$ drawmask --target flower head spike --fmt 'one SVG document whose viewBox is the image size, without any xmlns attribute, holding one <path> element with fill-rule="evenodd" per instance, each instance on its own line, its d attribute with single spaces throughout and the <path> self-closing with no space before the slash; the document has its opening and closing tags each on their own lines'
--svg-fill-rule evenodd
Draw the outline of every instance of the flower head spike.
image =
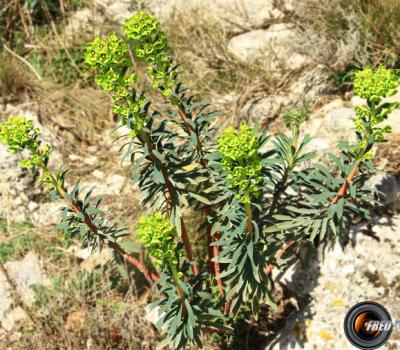
<svg viewBox="0 0 400 350">
<path fill-rule="evenodd" d="M 369 68 L 359 71 L 355 73 L 354 86 L 354 90 L 355 94 L 363 98 L 370 100 L 378 100 L 382 97 L 392 96 L 396 93 L 398 84 L 398 79 L 394 72 L 386 69 L 382 65 L 375 70 Z"/>
<path fill-rule="evenodd" d="M 151 16 L 145 11 L 139 11 L 132 17 L 127 20 L 124 25 L 124 30 L 127 38 L 131 40 L 133 49 L 136 56 L 144 60 L 148 65 L 146 70 L 152 81 L 152 88 L 161 90 L 162 94 L 169 96 L 175 83 L 176 73 L 172 66 L 171 52 L 165 33 L 160 28 L 160 24 L 156 21 L 155 17 Z"/>
<path fill-rule="evenodd" d="M 11 116 L 4 122 L 0 124 L 0 141 L 8 147 L 10 153 L 16 153 L 20 152 L 25 149 L 33 150 L 34 151 L 38 148 L 40 143 L 39 139 L 40 135 L 40 130 L 33 127 L 33 122 L 21 116 L 15 117 Z"/>
<path fill-rule="evenodd" d="M 93 42 L 88 44 L 86 48 L 85 62 L 88 66 L 105 72 L 112 68 L 115 70 L 120 70 L 131 65 L 131 63 L 128 50 L 124 41 L 117 37 L 116 33 L 110 33 L 107 39 L 103 40 L 97 37 Z"/>
<path fill-rule="evenodd" d="M 175 227 L 170 223 L 167 216 L 157 212 L 155 212 L 149 216 L 140 218 L 138 225 L 136 229 L 138 239 L 140 240 L 147 249 L 150 255 L 155 258 L 158 265 L 163 266 L 170 264 L 175 265 L 178 263 L 177 258 L 177 246 L 174 241 L 177 234 Z"/>
<path fill-rule="evenodd" d="M 233 188 L 239 188 L 239 193 L 235 196 L 244 203 L 249 203 L 251 194 L 257 195 L 259 191 L 259 185 L 262 181 L 261 172 L 261 159 L 258 153 L 259 142 L 254 133 L 254 130 L 244 123 L 242 123 L 239 131 L 229 126 L 225 131 L 223 135 L 218 138 L 218 149 L 222 157 L 222 166 L 227 172 L 228 187 Z"/>
<path fill-rule="evenodd" d="M 0 141 L 8 147 L 8 151 L 12 154 L 19 153 L 25 150 L 30 151 L 30 156 L 24 156 L 25 158 L 21 160 L 20 165 L 25 168 L 32 168 L 41 167 L 47 164 L 49 158 L 52 151 L 51 147 L 48 144 L 41 148 L 40 131 L 38 128 L 34 128 L 32 121 L 21 116 L 17 117 L 10 116 L 5 122 L 0 123 Z"/>
</svg>

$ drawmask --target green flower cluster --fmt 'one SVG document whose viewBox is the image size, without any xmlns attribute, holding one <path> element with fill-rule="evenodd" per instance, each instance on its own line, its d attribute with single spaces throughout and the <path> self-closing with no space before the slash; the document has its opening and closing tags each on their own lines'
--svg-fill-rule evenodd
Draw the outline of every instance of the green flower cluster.
<svg viewBox="0 0 400 350">
<path fill-rule="evenodd" d="M 145 102 L 143 97 L 136 98 L 134 87 L 137 77 L 135 73 L 126 74 L 127 70 L 132 64 L 127 47 L 124 41 L 118 38 L 114 33 L 110 33 L 106 41 L 96 37 L 93 42 L 87 45 L 86 49 L 85 60 L 86 65 L 96 71 L 95 83 L 103 90 L 113 92 L 113 105 L 112 110 L 122 117 L 122 122 L 132 130 L 132 137 L 145 126 L 145 115 L 142 111 Z"/>
<path fill-rule="evenodd" d="M 392 130 L 390 126 L 381 127 L 377 125 L 384 121 L 391 112 L 397 107 L 398 103 L 389 103 L 379 104 L 382 97 L 390 96 L 396 93 L 398 85 L 398 79 L 392 71 L 388 70 L 381 66 L 374 71 L 370 68 L 365 69 L 356 73 L 354 81 L 354 92 L 361 97 L 366 98 L 369 103 L 365 106 L 356 106 L 356 117 L 353 122 L 357 131 L 362 137 L 357 146 L 353 148 L 353 152 L 361 154 L 363 159 L 369 159 L 374 155 L 371 147 L 374 142 L 383 142 L 386 134 L 390 133 Z M 363 151 L 370 148 L 368 152 Z"/>
<path fill-rule="evenodd" d="M 39 129 L 33 127 L 33 122 L 21 116 L 17 117 L 10 116 L 5 122 L 0 123 L 0 141 L 7 146 L 10 153 L 13 154 L 21 152 L 24 150 L 28 150 L 31 152 L 31 156 L 22 160 L 20 164 L 22 167 L 29 168 L 33 168 L 41 166 L 47 162 L 51 153 L 51 149 L 48 145 L 44 146 L 43 150 L 38 150 L 41 144 L 40 137 L 41 134 Z"/>
<path fill-rule="evenodd" d="M 176 72 L 173 68 L 171 56 L 172 52 L 169 46 L 165 33 L 160 30 L 160 24 L 156 21 L 155 17 L 150 16 L 146 11 L 139 11 L 132 17 L 125 22 L 124 26 L 124 30 L 127 38 L 132 41 L 132 46 L 136 56 L 144 60 L 149 65 L 146 69 L 152 81 L 152 88 L 161 90 L 162 94 L 169 97 L 175 84 Z"/>
<path fill-rule="evenodd" d="M 353 83 L 354 89 L 355 94 L 361 97 L 376 103 L 381 97 L 385 97 L 395 95 L 398 84 L 398 79 L 394 73 L 390 70 L 385 69 L 382 65 L 375 70 L 369 68 L 359 71 L 355 73 L 355 78 Z"/>
<path fill-rule="evenodd" d="M 136 229 L 138 239 L 140 240 L 147 249 L 150 255 L 156 259 L 157 264 L 162 267 L 166 265 L 175 266 L 178 264 L 177 255 L 177 246 L 174 241 L 177 236 L 177 233 L 175 228 L 169 221 L 167 216 L 157 212 L 155 212 L 149 216 L 140 218 L 138 225 Z"/>
<path fill-rule="evenodd" d="M 261 159 L 258 153 L 259 143 L 254 133 L 253 129 L 246 124 L 242 122 L 239 132 L 232 127 L 225 129 L 224 134 L 217 139 L 218 143 L 218 150 L 222 157 L 222 165 L 224 169 L 228 171 L 227 178 L 229 188 L 238 188 L 239 192 L 236 196 L 242 203 L 249 204 L 251 199 L 251 195 L 258 195 L 260 189 L 259 185 L 263 180 L 261 174 L 262 167 L 261 163 Z"/>
</svg>

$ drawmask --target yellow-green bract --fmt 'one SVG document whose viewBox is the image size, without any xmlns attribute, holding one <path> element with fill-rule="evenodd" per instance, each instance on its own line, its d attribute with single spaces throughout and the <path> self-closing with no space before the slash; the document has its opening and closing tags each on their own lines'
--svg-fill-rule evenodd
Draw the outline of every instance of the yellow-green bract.
<svg viewBox="0 0 400 350">
<path fill-rule="evenodd" d="M 373 151 L 371 147 L 374 142 L 383 142 L 386 134 L 391 133 L 391 127 L 388 125 L 382 127 L 378 125 L 386 119 L 389 114 L 398 106 L 398 103 L 389 102 L 381 104 L 381 98 L 394 95 L 397 91 L 398 83 L 398 79 L 394 72 L 386 69 L 381 66 L 374 70 L 369 68 L 356 72 L 354 82 L 354 92 L 361 97 L 367 99 L 367 106 L 361 105 L 356 107 L 356 116 L 354 123 L 356 130 L 361 134 L 365 135 L 364 139 L 359 140 L 358 144 L 354 147 L 354 151 L 362 154 L 362 159 L 370 159 L 373 155 Z M 366 152 L 362 151 L 366 149 L 371 148 Z"/>
<path fill-rule="evenodd" d="M 126 36 L 130 41 L 135 54 L 138 58 L 142 59 L 148 64 L 146 70 L 150 77 L 153 89 L 160 89 L 161 93 L 166 96 L 170 95 L 175 84 L 176 72 L 172 65 L 171 51 L 165 33 L 161 31 L 160 26 L 154 17 L 143 11 L 140 11 L 124 23 L 124 31 Z"/>
<path fill-rule="evenodd" d="M 10 116 L 6 121 L 0 124 L 0 142 L 8 146 L 9 152 L 13 154 L 21 152 L 26 149 L 31 151 L 31 156 L 21 160 L 20 165 L 26 168 L 33 168 L 46 163 L 51 153 L 51 149 L 47 144 L 41 152 L 38 149 L 41 143 L 39 138 L 41 134 L 39 129 L 33 127 L 33 122 L 21 116 L 16 117 Z"/>
<path fill-rule="evenodd" d="M 158 212 L 154 212 L 152 215 L 141 217 L 137 226 L 136 231 L 138 239 L 140 240 L 147 249 L 149 254 L 154 258 L 155 258 L 158 265 L 163 266 L 171 263 L 174 267 L 178 263 L 177 258 L 177 246 L 174 241 L 177 235 L 176 229 L 169 221 L 167 216 Z"/>
<path fill-rule="evenodd" d="M 395 94 L 398 83 L 398 79 L 393 71 L 385 69 L 382 65 L 375 70 L 369 68 L 359 71 L 355 73 L 354 86 L 354 93 L 359 96 L 368 100 L 374 100 L 377 98 L 391 96 Z"/>
<path fill-rule="evenodd" d="M 105 41 L 96 37 L 93 42 L 87 45 L 85 57 L 85 64 L 96 72 L 95 83 L 103 90 L 113 92 L 113 103 L 112 110 L 122 118 L 122 123 L 129 126 L 132 131 L 132 136 L 134 136 L 144 127 L 145 123 L 144 117 L 141 112 L 145 102 L 143 97 L 136 97 L 134 88 L 137 78 L 136 74 L 132 72 L 127 73 L 128 69 L 132 64 L 126 43 L 112 32 Z"/>
<path fill-rule="evenodd" d="M 244 203 L 250 203 L 250 196 L 259 194 L 259 185 L 262 181 L 261 172 L 261 159 L 258 153 L 259 143 L 254 133 L 253 129 L 246 124 L 242 122 L 239 132 L 232 127 L 225 129 L 224 134 L 218 138 L 218 150 L 222 157 L 222 165 L 224 169 L 228 171 L 227 178 L 229 188 L 239 188 L 239 193 L 235 196 Z"/>
</svg>

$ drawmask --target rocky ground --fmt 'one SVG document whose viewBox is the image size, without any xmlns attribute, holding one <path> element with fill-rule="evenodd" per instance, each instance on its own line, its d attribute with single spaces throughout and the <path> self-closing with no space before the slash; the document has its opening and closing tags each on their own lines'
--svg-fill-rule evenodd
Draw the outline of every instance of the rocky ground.
<svg viewBox="0 0 400 350">
<path fill-rule="evenodd" d="M 288 21 L 288 12 L 293 11 L 294 1 L 285 1 L 284 6 L 276 7 L 271 0 L 252 1 L 185 1 L 181 0 L 161 1 L 146 0 L 133 5 L 131 1 L 92 0 L 90 7 L 78 10 L 70 19 L 63 34 L 67 38 L 77 32 L 87 31 L 107 21 L 108 25 L 117 24 L 132 15 L 138 7 L 144 7 L 156 14 L 165 27 L 179 12 L 194 13 L 205 21 L 207 26 L 216 26 L 225 34 L 225 49 L 231 60 L 269 72 L 267 85 L 274 82 L 276 89 L 260 89 L 247 86 L 209 98 L 222 109 L 228 104 L 236 107 L 227 109 L 234 114 L 220 116 L 221 126 L 228 121 L 235 124 L 244 119 L 270 128 L 272 132 L 283 130 L 282 113 L 285 107 L 306 102 L 310 111 L 310 117 L 303 131 L 311 134 L 313 139 L 309 147 L 318 151 L 322 158 L 325 151 L 335 151 L 339 139 L 350 139 L 353 133 L 351 120 L 354 116 L 354 107 L 362 102 L 350 93 L 341 93 L 328 82 L 326 68 L 313 54 L 302 49 L 299 29 Z M 396 302 L 400 294 L 400 272 L 396 262 L 400 254 L 400 217 L 398 213 L 400 206 L 400 172 L 390 154 L 398 154 L 400 127 L 400 109 L 396 109 L 387 122 L 394 129 L 388 143 L 393 148 L 386 148 L 375 161 L 380 171 L 369 183 L 386 194 L 386 207 L 384 214 L 378 215 L 370 223 L 352 227 L 347 244 L 337 244 L 322 257 L 312 262 L 310 270 L 295 265 L 286 271 L 274 271 L 276 280 L 290 295 L 291 311 L 286 314 L 282 326 L 272 332 L 265 331 L 267 335 L 256 349 L 352 349 L 342 331 L 343 318 L 348 309 L 358 301 L 373 300 L 385 305 L 394 319 L 400 319 L 400 310 Z M 85 147 L 85 153 L 76 150 L 66 152 L 62 140 L 48 122 L 44 122 L 34 104 L 23 105 L 4 103 L 1 117 L 11 114 L 25 115 L 41 128 L 44 137 L 55 149 L 54 161 L 72 168 L 72 178 L 81 178 L 82 186 L 88 188 L 94 185 L 96 194 L 105 196 L 107 204 L 122 216 L 129 212 L 131 225 L 142 211 L 138 192 L 127 179 L 128 169 L 118 166 L 118 146 L 112 144 L 111 125 L 102 131 L 99 143 Z M 48 202 L 31 173 L 19 169 L 17 156 L 10 156 L 0 144 L 0 217 L 5 223 L 29 221 L 35 230 L 44 230 L 57 223 L 59 203 Z M 50 276 L 39 253 L 25 252 L 22 257 L 4 263 L 5 270 L 0 271 L 0 338 L 11 339 L 19 322 L 31 318 L 19 303 L 33 306 L 35 301 L 31 286 L 38 285 L 49 286 Z M 93 257 L 73 245 L 68 254 L 76 259 L 78 268 L 90 270 L 111 258 L 107 253 Z M 386 349 L 397 349 L 400 345 L 400 336 L 394 332 Z M 129 207 L 124 206 L 124 212 L 112 198 L 123 194 L 129 201 Z M 400 102 L 400 93 L 392 98 Z M 13 291 L 12 285 L 16 286 L 17 296 Z M 80 173 L 82 166 L 88 171 Z"/>
</svg>

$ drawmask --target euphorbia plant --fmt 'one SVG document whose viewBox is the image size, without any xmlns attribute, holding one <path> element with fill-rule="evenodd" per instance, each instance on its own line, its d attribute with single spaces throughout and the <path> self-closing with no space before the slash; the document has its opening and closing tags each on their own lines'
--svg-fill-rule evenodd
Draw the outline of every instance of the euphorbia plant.
<svg viewBox="0 0 400 350">
<path fill-rule="evenodd" d="M 125 159 L 132 161 L 132 177 L 142 191 L 142 201 L 150 213 L 139 220 L 136 231 L 137 238 L 144 246 L 150 259 L 146 266 L 132 253 L 125 250 L 121 242 L 128 232 L 107 219 L 107 214 L 100 209 L 100 199 L 92 199 L 90 192 L 83 196 L 77 184 L 70 191 L 65 184 L 66 172 L 48 169 L 51 147 L 41 144 L 39 131 L 23 117 L 11 117 L 1 125 L 0 138 L 12 154 L 24 151 L 21 165 L 41 172 L 41 179 L 52 195 L 65 200 L 60 228 L 80 238 L 83 244 L 95 250 L 107 246 L 118 256 L 141 271 L 148 282 L 158 293 L 155 304 L 160 312 L 159 325 L 168 331 L 163 344 L 179 349 L 192 342 L 200 346 L 202 333 L 229 331 L 231 320 L 245 307 L 250 306 L 256 317 L 262 302 L 275 306 L 271 293 L 271 271 L 276 266 L 284 266 L 301 247 L 315 249 L 339 238 L 349 224 L 358 219 L 369 218 L 369 207 L 379 203 L 373 190 L 364 186 L 365 180 L 375 171 L 371 162 L 374 144 L 382 141 L 389 128 L 379 125 L 398 104 L 381 102 L 382 98 L 395 94 L 398 83 L 396 74 L 381 67 L 376 70 L 366 69 L 355 74 L 354 93 L 366 99 L 366 104 L 357 108 L 355 121 L 356 138 L 354 144 L 341 143 L 339 155 L 327 154 L 329 165 L 313 161 L 315 153 L 305 151 L 311 137 L 301 134 L 301 125 L 308 118 L 304 110 L 290 110 L 284 118 L 289 131 L 272 137 L 264 130 L 242 123 L 239 130 L 229 127 L 221 133 L 210 126 L 215 115 L 207 105 L 190 95 L 179 79 L 179 71 L 165 35 L 156 20 L 145 12 L 139 12 L 124 23 L 124 38 L 112 33 L 105 40 L 97 38 L 87 46 L 86 65 L 96 73 L 95 82 L 104 90 L 112 93 L 113 109 L 125 131 Z M 198 227 L 189 231 L 186 223 L 188 208 L 203 215 Z M 158 92 L 165 103 L 159 109 L 147 99 L 150 91 Z M 149 83 L 144 91 L 137 90 L 138 71 L 147 73 Z"/>
</svg>

